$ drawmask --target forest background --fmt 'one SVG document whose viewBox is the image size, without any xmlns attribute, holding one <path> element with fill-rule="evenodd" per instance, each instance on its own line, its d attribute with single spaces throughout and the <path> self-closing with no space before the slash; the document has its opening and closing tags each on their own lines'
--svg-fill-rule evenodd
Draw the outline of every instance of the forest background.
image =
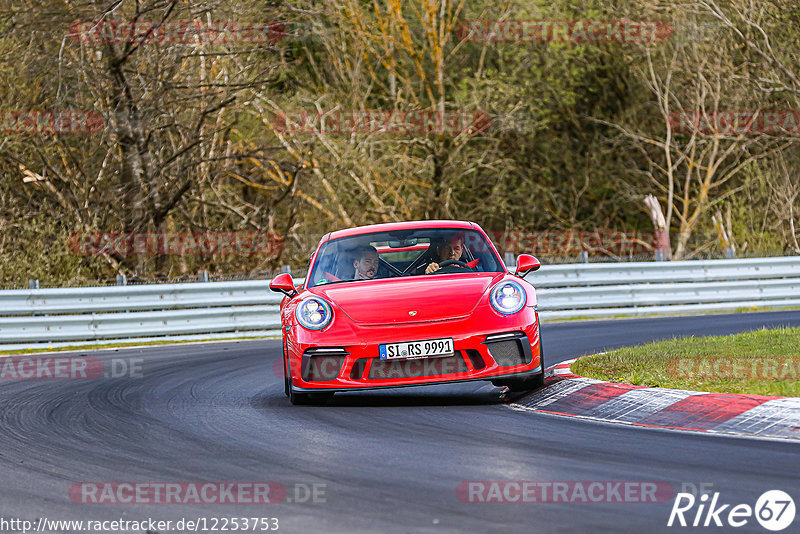
<svg viewBox="0 0 800 534">
<path fill-rule="evenodd" d="M 0 286 L 36 279 L 62 284 L 110 280 L 123 273 L 130 279 L 178 280 L 205 270 L 217 277 L 266 277 L 287 265 L 300 272 L 321 236 L 334 229 L 381 222 L 442 218 L 474 221 L 495 235 L 533 235 L 539 232 L 652 232 L 658 223 L 643 200 L 651 194 L 660 206 L 672 260 L 715 256 L 800 254 L 800 8 L 792 1 L 569 1 L 361 0 L 227 1 L 215 0 L 3 0 L 0 13 Z M 267 235 L 270 243 L 254 253 L 236 251 L 126 254 L 112 248 L 85 250 L 74 244 L 86 235 L 210 235 Z M 474 117 L 456 127 L 375 131 L 340 121 L 320 126 L 319 118 L 380 111 L 401 118 L 420 111 L 431 117 Z M 656 37 L 584 33 L 593 21 L 601 24 L 658 24 Z M 527 39 L 514 23 L 537 21 L 568 28 L 568 33 Z M 70 112 L 83 121 L 55 123 Z"/>
</svg>

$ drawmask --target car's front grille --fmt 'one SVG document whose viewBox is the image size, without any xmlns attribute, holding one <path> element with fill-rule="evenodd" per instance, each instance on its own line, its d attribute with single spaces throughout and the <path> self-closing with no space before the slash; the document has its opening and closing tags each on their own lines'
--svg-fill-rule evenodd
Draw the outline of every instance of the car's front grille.
<svg viewBox="0 0 800 534">
<path fill-rule="evenodd" d="M 499 366 L 512 366 L 531 363 L 532 359 L 532 355 L 528 339 L 525 334 L 520 332 L 506 335 L 502 335 L 488 336 L 485 342 L 491 355 Z"/>
<path fill-rule="evenodd" d="M 445 357 L 435 358 L 405 359 L 387 360 L 373 359 L 369 371 L 368 378 L 372 380 L 399 378 L 408 378 L 443 375 L 454 373 L 463 373 L 469 371 L 460 351 L 456 351 L 454 355 Z"/>
</svg>

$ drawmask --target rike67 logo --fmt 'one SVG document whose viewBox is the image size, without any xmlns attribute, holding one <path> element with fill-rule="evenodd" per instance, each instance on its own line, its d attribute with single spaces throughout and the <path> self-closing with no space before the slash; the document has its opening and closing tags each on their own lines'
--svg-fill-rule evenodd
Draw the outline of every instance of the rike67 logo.
<svg viewBox="0 0 800 534">
<path fill-rule="evenodd" d="M 697 527 L 722 526 L 737 528 L 747 525 L 753 518 L 765 529 L 776 532 L 784 530 L 794 521 L 796 510 L 792 497 L 782 490 L 770 490 L 762 494 L 756 501 L 754 507 L 744 503 L 735 505 L 720 502 L 720 492 L 715 492 L 710 496 L 706 492 L 697 498 L 691 493 L 677 493 L 668 521 L 667 526 Z"/>
</svg>

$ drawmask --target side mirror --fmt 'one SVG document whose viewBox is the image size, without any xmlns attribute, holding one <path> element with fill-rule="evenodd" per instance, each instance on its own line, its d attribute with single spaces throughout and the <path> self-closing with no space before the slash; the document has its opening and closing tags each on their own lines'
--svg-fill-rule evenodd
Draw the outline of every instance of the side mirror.
<svg viewBox="0 0 800 534">
<path fill-rule="evenodd" d="M 517 259 L 515 274 L 517 276 L 523 277 L 530 272 L 538 270 L 541 265 L 538 259 L 531 255 L 525 254 L 520 254 Z"/>
<path fill-rule="evenodd" d="M 287 273 L 281 273 L 272 280 L 269 285 L 270 290 L 283 293 L 290 298 L 294 297 L 297 293 L 293 281 L 291 274 Z"/>
</svg>

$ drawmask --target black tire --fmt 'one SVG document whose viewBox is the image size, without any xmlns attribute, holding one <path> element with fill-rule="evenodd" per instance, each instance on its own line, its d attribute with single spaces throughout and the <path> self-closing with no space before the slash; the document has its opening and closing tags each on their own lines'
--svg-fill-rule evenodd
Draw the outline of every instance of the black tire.
<svg viewBox="0 0 800 534">
<path fill-rule="evenodd" d="M 523 392 L 538 389 L 544 386 L 544 371 L 532 377 L 521 379 L 508 381 L 505 385 L 513 392 Z"/>
<path fill-rule="evenodd" d="M 537 378 L 538 387 L 543 387 L 545 382 L 545 365 L 543 347 L 542 343 L 541 328 L 541 324 L 539 322 L 539 338 L 540 360 L 541 374 Z M 537 314 L 537 323 L 538 321 L 538 312 Z"/>
<path fill-rule="evenodd" d="M 538 375 L 519 381 L 515 384 L 508 386 L 513 391 L 526 391 L 538 389 L 544 387 L 545 379 L 545 366 L 544 359 L 541 336 L 541 329 L 539 335 L 540 361 L 540 366 L 542 370 Z"/>
<path fill-rule="evenodd" d="M 288 371 L 287 368 L 287 364 L 288 358 L 284 344 L 283 359 L 284 381 L 285 391 L 285 395 L 290 398 L 290 391 L 291 389 Z"/>
<path fill-rule="evenodd" d="M 325 404 L 333 397 L 334 393 L 330 392 L 311 393 L 295 392 L 291 386 L 291 376 L 288 369 L 287 360 L 284 360 L 285 380 L 285 391 L 292 405 L 306 405 Z"/>
</svg>

